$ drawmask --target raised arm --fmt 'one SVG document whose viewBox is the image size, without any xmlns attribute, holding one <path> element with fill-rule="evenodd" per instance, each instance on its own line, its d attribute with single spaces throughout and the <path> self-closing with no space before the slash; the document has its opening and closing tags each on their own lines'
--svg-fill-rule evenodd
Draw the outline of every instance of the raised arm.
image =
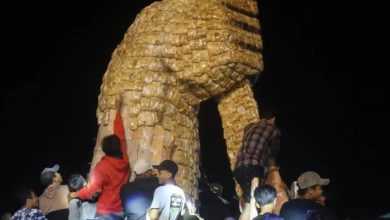
<svg viewBox="0 0 390 220">
<path fill-rule="evenodd" d="M 129 161 L 129 158 L 127 154 L 126 139 L 124 126 L 122 118 L 120 111 L 117 111 L 116 114 L 114 121 L 114 134 L 118 136 L 120 140 L 121 146 L 122 156 L 124 160 Z"/>
</svg>

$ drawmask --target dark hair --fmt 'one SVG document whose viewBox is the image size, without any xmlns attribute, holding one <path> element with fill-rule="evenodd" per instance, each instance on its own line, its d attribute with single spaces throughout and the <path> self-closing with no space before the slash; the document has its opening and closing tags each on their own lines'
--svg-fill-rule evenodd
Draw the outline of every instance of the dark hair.
<svg viewBox="0 0 390 220">
<path fill-rule="evenodd" d="M 275 108 L 272 106 L 262 106 L 264 107 L 260 107 L 260 118 L 269 119 L 276 117 L 277 112 Z"/>
<path fill-rule="evenodd" d="M 68 182 L 68 187 L 70 192 L 75 192 L 83 188 L 84 186 L 85 180 L 83 176 L 79 174 L 73 174 L 69 177 Z"/>
<path fill-rule="evenodd" d="M 268 204 L 273 202 L 277 195 L 275 188 L 269 185 L 263 185 L 261 186 L 260 186 L 255 189 L 254 196 L 257 203 L 261 206 Z"/>
<path fill-rule="evenodd" d="M 158 170 L 165 170 L 171 173 L 171 179 L 175 179 L 174 178 L 178 171 L 178 167 L 176 163 L 177 162 L 175 162 L 171 160 L 164 160 L 158 165 L 156 165 L 152 166 Z"/>
<path fill-rule="evenodd" d="M 40 179 L 42 184 L 45 188 L 49 185 L 53 183 L 53 179 L 55 176 L 55 172 L 53 171 L 48 171 L 41 174 Z"/>
<path fill-rule="evenodd" d="M 15 198 L 17 203 L 19 207 L 26 205 L 26 200 L 28 199 L 32 199 L 32 193 L 34 192 L 32 188 L 19 188 L 15 194 L 14 198 Z"/>
<path fill-rule="evenodd" d="M 120 140 L 118 136 L 113 134 L 114 135 L 111 135 L 104 137 L 102 145 L 102 149 L 104 153 L 108 156 L 120 158 L 122 158 L 122 154 L 121 149 Z"/>
</svg>

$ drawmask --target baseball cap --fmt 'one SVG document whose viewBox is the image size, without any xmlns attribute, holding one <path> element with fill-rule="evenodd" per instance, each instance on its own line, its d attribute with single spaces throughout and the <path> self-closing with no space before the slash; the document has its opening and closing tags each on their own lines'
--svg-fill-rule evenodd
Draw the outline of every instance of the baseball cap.
<svg viewBox="0 0 390 220">
<path fill-rule="evenodd" d="M 330 183 L 330 179 L 326 178 L 321 178 L 319 174 L 313 171 L 306 171 L 299 176 L 297 180 L 297 185 L 298 183 L 299 188 L 304 189 L 317 185 L 327 185 Z"/>
<path fill-rule="evenodd" d="M 138 159 L 135 163 L 133 167 L 133 171 L 137 174 L 141 174 L 153 168 L 151 162 L 149 160 L 143 159 Z"/>
<path fill-rule="evenodd" d="M 52 167 L 47 167 L 42 170 L 41 175 L 42 175 L 47 172 L 52 171 L 53 172 L 57 172 L 59 169 L 60 168 L 58 164 L 56 164 Z"/>
<path fill-rule="evenodd" d="M 174 177 L 175 174 L 176 176 L 177 170 L 178 172 L 178 167 L 177 165 L 174 161 L 170 160 L 166 160 L 162 161 L 159 165 L 153 165 L 153 168 L 160 170 L 166 170 L 172 173 Z"/>
</svg>

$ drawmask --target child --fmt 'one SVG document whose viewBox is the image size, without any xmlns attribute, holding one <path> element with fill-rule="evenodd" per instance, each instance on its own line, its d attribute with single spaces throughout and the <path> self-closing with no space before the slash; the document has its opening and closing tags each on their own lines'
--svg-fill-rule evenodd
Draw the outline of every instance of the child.
<svg viewBox="0 0 390 220">
<path fill-rule="evenodd" d="M 69 202 L 69 215 L 68 219 L 71 220 L 83 220 L 94 219 L 95 217 L 96 211 L 96 207 L 95 203 L 92 203 L 88 201 L 81 201 L 80 199 L 76 198 L 72 198 Z M 72 175 L 71 175 L 68 181 L 68 187 L 70 192 L 75 192 L 81 189 L 86 186 L 86 182 L 82 175 L 78 174 L 74 174 Z M 92 197 L 91 200 L 93 199 Z"/>
</svg>

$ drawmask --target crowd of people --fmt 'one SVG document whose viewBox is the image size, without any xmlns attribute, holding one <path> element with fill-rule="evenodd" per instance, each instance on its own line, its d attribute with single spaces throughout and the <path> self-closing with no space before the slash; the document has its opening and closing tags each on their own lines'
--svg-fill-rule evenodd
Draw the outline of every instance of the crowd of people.
<svg viewBox="0 0 390 220">
<path fill-rule="evenodd" d="M 276 117 L 272 111 L 263 110 L 261 122 L 250 124 L 245 128 L 244 133 L 243 144 L 238 156 L 236 167 L 234 174 L 236 180 L 239 184 L 242 191 L 242 202 L 240 203 L 242 212 L 239 218 L 241 220 L 263 219 L 288 220 L 321 219 L 336 219 L 335 215 L 330 212 L 325 205 L 325 198 L 322 187 L 328 185 L 331 180 L 322 178 L 315 171 L 306 171 L 301 174 L 293 186 L 298 189 L 296 194 L 286 186 L 280 175 L 276 161 L 276 157 L 280 147 L 280 137 L 281 133 L 275 124 Z"/>
<path fill-rule="evenodd" d="M 44 168 L 41 173 L 40 180 L 45 189 L 38 199 L 33 189 L 22 189 L 16 194 L 21 208 L 14 213 L 11 219 L 16 220 L 42 219 L 57 220 L 73 220 L 77 219 L 84 220 L 92 219 L 99 220 L 142 219 L 155 220 L 159 219 L 174 220 L 183 215 L 186 201 L 184 191 L 175 184 L 175 176 L 178 171 L 178 166 L 174 161 L 168 160 L 161 161 L 159 165 L 152 166 L 150 161 L 138 159 L 133 166 L 133 170 L 136 175 L 135 181 L 129 183 L 130 169 L 129 160 L 126 149 L 124 129 L 121 116 L 118 112 L 114 121 L 119 126 L 115 126 L 114 133 L 103 138 L 102 143 L 102 150 L 105 154 L 93 168 L 88 184 L 82 175 L 78 174 L 71 175 L 66 186 L 64 183 L 57 164 L 52 167 Z"/>
<path fill-rule="evenodd" d="M 137 160 L 133 168 L 137 178 L 132 182 L 128 182 L 129 174 L 129 165 L 120 152 L 122 152 L 119 139 L 116 135 L 111 135 L 104 138 L 103 143 L 103 150 L 106 154 L 96 166 L 88 183 L 81 174 L 72 174 L 69 178 L 67 185 L 63 184 L 62 176 L 59 172 L 59 164 L 52 167 L 44 168 L 41 174 L 41 183 L 46 187 L 41 196 L 38 197 L 32 188 L 21 188 L 16 195 L 21 208 L 13 214 L 10 218 L 14 220 L 27 220 L 31 219 L 44 220 L 48 219 L 59 220 L 86 220 L 93 219 L 97 220 L 144 219 L 152 220 L 161 219 L 174 220 L 184 215 L 186 199 L 184 191 L 175 184 L 175 176 L 178 171 L 178 166 L 174 161 L 164 160 L 158 165 L 152 166 L 151 162 L 144 159 Z"/>
<path fill-rule="evenodd" d="M 45 189 L 38 199 L 34 190 L 27 188 L 22 189 L 16 194 L 20 207 L 10 218 L 14 220 L 41 219 L 68 220 L 118 220 L 122 219 L 133 220 L 137 219 L 154 220 L 202 219 L 198 214 L 202 215 L 207 219 L 271 220 L 336 219 L 325 205 L 325 198 L 322 187 L 328 185 L 330 180 L 322 177 L 314 171 L 303 172 L 297 179 L 290 190 L 282 180 L 275 159 L 280 147 L 280 131 L 275 125 L 275 117 L 271 112 L 262 111 L 262 118 L 259 122 L 250 124 L 245 128 L 242 148 L 237 157 L 236 169 L 232 172 L 242 194 L 240 196 L 241 200 L 238 204 L 241 213 L 237 217 L 233 211 L 229 201 L 223 197 L 221 184 L 217 183 L 208 184 L 211 194 L 207 199 L 213 201 L 208 212 L 193 212 L 187 203 L 185 192 L 175 184 L 175 176 L 178 171 L 178 165 L 173 160 L 164 160 L 158 165 L 152 165 L 151 161 L 144 159 L 138 159 L 131 168 L 124 141 L 124 132 L 123 128 L 103 138 L 102 143 L 102 150 L 105 155 L 93 168 L 88 183 L 82 175 L 74 174 L 69 177 L 67 185 L 63 184 L 63 180 L 59 170 L 59 165 L 42 169 L 40 177 L 41 182 Z M 130 171 L 134 172 L 136 178 L 129 183 Z M 120 115 L 115 122 L 122 124 Z"/>
</svg>

